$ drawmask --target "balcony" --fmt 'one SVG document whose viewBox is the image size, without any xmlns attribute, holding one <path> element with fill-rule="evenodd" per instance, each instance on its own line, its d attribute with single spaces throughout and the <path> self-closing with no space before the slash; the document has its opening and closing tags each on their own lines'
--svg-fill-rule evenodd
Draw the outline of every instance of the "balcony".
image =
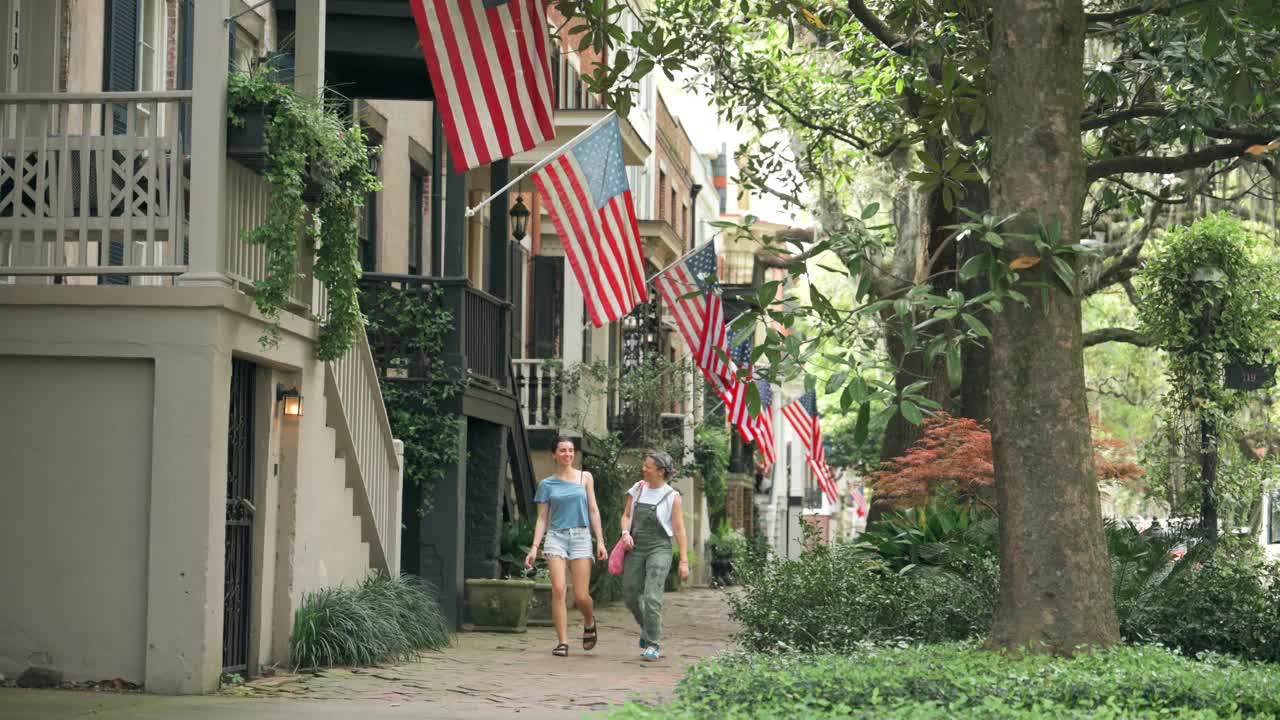
<svg viewBox="0 0 1280 720">
<path fill-rule="evenodd" d="M 52 283 L 93 284 L 100 275 L 104 284 L 165 284 L 188 269 L 189 168 L 181 119 L 189 116 L 192 91 L 163 92 L 32 93 L 0 95 L 0 253 L 0 277 L 35 276 Z"/>
<path fill-rule="evenodd" d="M 428 356 L 417 343 L 416 338 L 399 336 L 377 327 L 369 327 L 369 341 L 381 375 L 385 377 L 412 380 L 439 377 L 432 371 L 442 363 L 468 381 L 501 390 L 509 389 L 509 376 L 507 343 L 512 304 L 472 287 L 466 278 L 446 278 L 384 273 L 364 273 L 361 283 L 362 303 L 366 308 L 388 301 L 387 293 L 426 293 L 432 288 L 440 290 L 439 303 L 452 315 L 452 329 L 446 336 L 441 356 Z"/>
</svg>

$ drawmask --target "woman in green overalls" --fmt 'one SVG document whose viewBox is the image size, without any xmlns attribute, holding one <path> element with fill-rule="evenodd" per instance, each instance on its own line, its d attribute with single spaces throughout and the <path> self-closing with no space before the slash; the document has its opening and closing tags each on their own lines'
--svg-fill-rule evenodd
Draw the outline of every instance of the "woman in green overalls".
<svg viewBox="0 0 1280 720">
<path fill-rule="evenodd" d="M 661 639 L 664 584 L 672 561 L 672 537 L 676 539 L 680 550 L 679 577 L 687 581 L 689 574 L 687 542 L 684 528 L 681 496 L 668 482 L 673 471 L 672 457 L 664 452 L 653 452 L 646 455 L 642 472 L 644 479 L 630 489 L 621 520 L 622 538 L 628 550 L 623 571 L 623 594 L 625 602 L 641 628 L 639 645 L 644 659 L 656 662 L 660 657 L 659 643 Z"/>
</svg>

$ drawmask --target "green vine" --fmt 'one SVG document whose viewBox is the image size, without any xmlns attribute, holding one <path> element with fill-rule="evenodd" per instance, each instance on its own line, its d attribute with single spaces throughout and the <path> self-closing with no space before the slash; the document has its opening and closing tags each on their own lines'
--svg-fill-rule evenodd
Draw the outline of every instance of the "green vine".
<svg viewBox="0 0 1280 720">
<path fill-rule="evenodd" d="M 416 511 L 421 516 L 431 509 L 434 489 L 448 467 L 457 460 L 457 445 L 462 419 L 445 406 L 464 389 L 464 384 L 441 359 L 445 340 L 453 325 L 452 314 L 442 306 L 440 289 L 433 287 L 400 290 L 386 285 L 369 284 L 359 296 L 368 320 L 368 332 L 380 373 L 382 394 L 392 432 L 405 443 L 405 485 L 418 488 L 419 503 Z"/>
<path fill-rule="evenodd" d="M 727 482 L 730 448 L 730 439 L 728 431 L 721 425 L 704 424 L 695 430 L 694 461 L 702 476 L 703 482 L 703 492 L 706 499 L 708 515 L 714 521 L 724 518 L 727 489 Z"/>
<path fill-rule="evenodd" d="M 268 161 L 264 176 L 272 191 L 264 223 L 245 232 L 244 241 L 265 247 L 267 259 L 266 277 L 256 283 L 255 305 L 270 322 L 261 342 L 268 347 L 279 343 L 279 318 L 299 277 L 298 266 L 298 244 L 305 231 L 315 255 L 314 274 L 328 291 L 328 315 L 322 319 L 316 354 L 322 360 L 337 359 L 351 348 L 363 325 L 357 287 L 360 276 L 356 222 L 367 193 L 382 189 L 369 163 L 378 148 L 369 144 L 358 126 L 348 126 L 336 110 L 320 101 L 301 98 L 290 86 L 280 83 L 274 70 L 263 67 L 250 72 L 233 72 L 228 79 L 228 119 L 239 128 L 245 125 L 245 113 L 262 112 L 266 121 L 264 139 Z M 309 218 L 303 194 L 309 182 L 321 186 L 320 198 Z"/>
</svg>

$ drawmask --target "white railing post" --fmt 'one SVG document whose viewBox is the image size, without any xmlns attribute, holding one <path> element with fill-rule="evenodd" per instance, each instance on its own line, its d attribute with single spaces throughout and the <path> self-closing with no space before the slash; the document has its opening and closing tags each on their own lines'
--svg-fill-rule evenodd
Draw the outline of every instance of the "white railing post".
<svg viewBox="0 0 1280 720">
<path fill-rule="evenodd" d="M 226 169 L 227 82 L 229 59 L 228 26 L 224 20 L 230 15 L 230 0 L 204 0 L 193 4 L 193 93 L 191 115 L 191 186 L 190 259 L 188 272 L 178 278 L 179 284 L 230 286 L 226 273 L 224 245 L 226 217 L 225 177 Z"/>
</svg>

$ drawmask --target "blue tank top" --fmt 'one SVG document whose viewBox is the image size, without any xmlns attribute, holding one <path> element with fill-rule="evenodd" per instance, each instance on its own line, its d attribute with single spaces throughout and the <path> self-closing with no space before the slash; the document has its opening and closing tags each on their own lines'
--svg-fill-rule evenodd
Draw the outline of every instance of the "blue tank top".
<svg viewBox="0 0 1280 720">
<path fill-rule="evenodd" d="M 584 486 L 580 483 L 571 482 L 552 476 L 539 481 L 535 497 L 535 503 L 549 503 L 549 529 L 560 529 L 589 527 L 589 513 L 587 493 Z"/>
</svg>

